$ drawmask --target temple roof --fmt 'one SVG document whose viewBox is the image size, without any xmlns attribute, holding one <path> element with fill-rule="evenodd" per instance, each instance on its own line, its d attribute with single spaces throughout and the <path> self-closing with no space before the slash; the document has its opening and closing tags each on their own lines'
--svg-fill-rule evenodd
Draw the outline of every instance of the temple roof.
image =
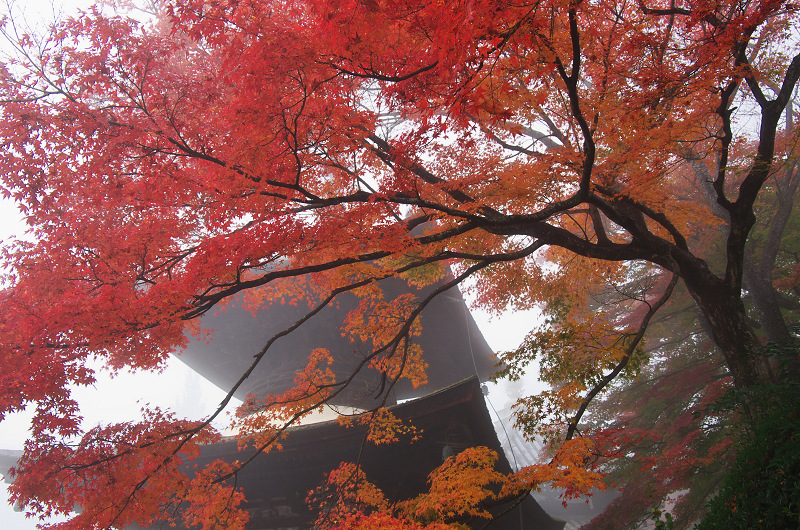
<svg viewBox="0 0 800 530">
<path fill-rule="evenodd" d="M 10 468 L 16 466 L 17 461 L 22 455 L 22 450 L 12 450 L 0 449 L 0 475 L 2 475 L 5 482 L 11 484 L 11 478 L 8 472 Z"/>
<path fill-rule="evenodd" d="M 422 347 L 427 369 L 428 383 L 416 389 L 402 380 L 394 388 L 396 400 L 416 398 L 475 374 L 485 381 L 494 369 L 493 353 L 470 314 L 458 288 L 452 288 L 433 299 L 420 315 L 421 335 L 413 340 Z M 306 314 L 308 305 L 273 304 L 253 314 L 233 299 L 222 312 L 202 317 L 201 326 L 213 330 L 210 341 L 190 339 L 190 345 L 179 356 L 180 360 L 224 390 L 230 389 L 252 363 L 254 356 L 272 336 L 286 329 Z M 338 379 L 346 378 L 373 348 L 369 343 L 353 342 L 342 334 L 341 329 L 348 312 L 356 307 L 357 299 L 352 293 L 343 293 L 336 298 L 335 302 L 285 337 L 280 338 L 273 344 L 265 357 L 235 394 L 242 400 L 248 395 L 280 394 L 291 386 L 296 372 L 303 368 L 311 351 L 317 348 L 327 348 L 335 359 L 332 368 Z M 376 406 L 375 395 L 381 384 L 380 373 L 365 368 L 334 403 L 368 409 Z M 430 293 L 438 284 L 418 291 L 399 278 L 389 278 L 378 282 L 387 300 L 409 293 L 420 299 Z"/>
</svg>

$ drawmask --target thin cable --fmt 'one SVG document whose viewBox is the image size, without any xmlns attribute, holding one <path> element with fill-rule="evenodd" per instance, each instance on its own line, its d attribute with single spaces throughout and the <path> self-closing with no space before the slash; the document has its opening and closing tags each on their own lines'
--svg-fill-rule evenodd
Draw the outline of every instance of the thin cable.
<svg viewBox="0 0 800 530">
<path fill-rule="evenodd" d="M 514 465 L 514 472 L 519 471 L 520 467 L 517 461 L 513 445 L 510 439 L 510 437 L 502 419 L 490 400 L 487 392 L 485 396 L 485 400 L 489 405 L 497 418 L 500 425 L 506 437 Z M 477 367 L 471 339 L 470 322 L 470 317 L 465 300 L 464 303 L 464 310 L 469 350 L 471 356 L 476 376 L 483 390 L 484 384 L 481 380 Z M 448 297 L 451 299 L 461 301 L 454 297 Z"/>
<path fill-rule="evenodd" d="M 471 340 L 471 334 L 469 322 L 470 318 L 466 304 L 464 301 L 464 308 L 467 334 L 468 344 L 472 360 L 475 373 L 478 380 L 481 385 L 483 384 L 480 377 L 479 371 L 478 371 Z"/>
<path fill-rule="evenodd" d="M 478 371 L 473 348 L 471 339 L 470 322 L 470 317 L 466 303 L 464 300 L 464 310 L 468 343 L 475 373 L 482 390 L 486 388 L 487 390 L 484 396 L 486 404 L 487 402 L 498 420 L 498 422 L 503 430 L 507 440 L 510 453 L 511 453 L 515 472 L 519 471 L 520 467 L 517 461 L 513 445 L 503 420 L 493 405 L 488 394 L 488 387 L 484 387 Z M 524 530 L 524 520 L 522 507 L 520 503 L 519 507 L 519 514 L 520 530 Z"/>
</svg>

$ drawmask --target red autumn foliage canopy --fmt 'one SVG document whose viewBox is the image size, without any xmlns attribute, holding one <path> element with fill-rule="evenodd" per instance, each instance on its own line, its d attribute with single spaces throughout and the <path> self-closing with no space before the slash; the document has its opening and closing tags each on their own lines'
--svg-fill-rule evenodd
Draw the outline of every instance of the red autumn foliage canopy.
<svg viewBox="0 0 800 530">
<path fill-rule="evenodd" d="M 21 206 L 33 237 L 7 246 L 2 257 L 7 268 L 0 320 L 0 415 L 35 405 L 34 431 L 13 483 L 15 498 L 34 514 L 66 513 L 81 505 L 73 527 L 142 524 L 174 516 L 173 508 L 189 503 L 182 519 L 207 526 L 241 524 L 242 516 L 224 482 L 237 468 L 220 462 L 190 479 L 179 472 L 179 461 L 218 436 L 208 423 L 183 421 L 154 410 L 138 424 L 109 425 L 84 432 L 69 387 L 95 381 L 87 362 L 98 357 L 108 368 L 155 369 L 186 343 L 186 328 L 212 307 L 241 292 L 269 304 L 285 278 L 310 277 L 308 300 L 322 306 L 344 291 L 355 291 L 373 315 L 352 314 L 345 332 L 374 337 L 375 348 L 364 367 L 384 373 L 387 394 L 398 377 L 422 378 L 422 362 L 413 342 L 417 317 L 429 300 L 382 300 L 375 280 L 398 275 L 420 285 L 445 280 L 430 296 L 470 279 L 478 305 L 497 311 L 547 304 L 559 322 L 530 336 L 535 345 L 506 358 L 511 375 L 540 349 L 562 349 L 547 370 L 564 384 L 524 403 L 523 423 L 562 440 L 572 438 L 587 404 L 634 358 L 647 324 L 681 280 L 702 313 L 737 385 L 747 386 L 771 380 L 770 368 L 746 316 L 741 294 L 746 241 L 755 221 L 754 203 L 796 139 L 778 132 L 800 74 L 800 56 L 790 30 L 798 24 L 796 5 L 783 1 L 626 1 L 448 2 L 373 0 L 179 0 L 157 4 L 144 22 L 100 8 L 58 24 L 42 40 L 4 25 L 17 54 L 0 71 L 2 192 Z M 347 384 L 330 376 L 325 351 L 314 351 L 294 390 L 269 399 L 266 415 L 243 417 L 241 429 L 264 443 Z M 597 456 L 618 454 L 622 443 L 609 431 L 562 444 L 553 461 L 501 480 L 514 493 L 553 480 L 578 493 L 597 483 Z M 606 312 L 594 319 L 585 294 L 643 271 L 657 278 L 643 297 L 629 301 L 625 317 Z M 341 515 L 353 527 L 419 527 L 412 510 Z M 721 232 L 726 249 L 722 267 L 710 267 L 698 234 Z M 426 502 L 445 506 L 435 495 L 454 490 L 445 482 L 467 477 L 442 469 Z M 734 128 L 736 106 L 751 110 L 757 126 Z M 709 179 L 689 179 L 681 169 L 688 160 L 704 168 Z M 480 516 L 475 494 L 460 510 Z M 482 491 L 479 481 L 460 491 Z"/>
</svg>

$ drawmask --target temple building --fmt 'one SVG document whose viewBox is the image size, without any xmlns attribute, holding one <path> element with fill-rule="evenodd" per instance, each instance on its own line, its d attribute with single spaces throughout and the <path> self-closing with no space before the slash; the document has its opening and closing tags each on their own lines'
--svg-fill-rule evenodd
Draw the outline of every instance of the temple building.
<svg viewBox="0 0 800 530">
<path fill-rule="evenodd" d="M 359 462 L 368 480 L 377 485 L 391 502 L 411 499 L 428 489 L 427 476 L 449 456 L 469 447 L 486 446 L 499 453 L 498 471 L 508 473 L 512 471 L 493 426 L 480 385 L 493 371 L 492 351 L 472 318 L 457 287 L 434 298 L 420 315 L 422 333 L 414 340 L 422 346 L 429 383 L 414 390 L 408 383 L 395 386 L 395 405 L 390 409 L 398 418 L 409 421 L 422 433 L 415 442 L 376 446 L 363 444 L 364 428 L 344 427 L 335 420 L 290 428 L 286 439 L 281 442 L 282 450 L 261 454 L 238 474 L 237 485 L 244 489 L 252 530 L 297 530 L 311 528 L 316 517 L 305 504 L 309 492 L 321 484 L 325 475 L 343 462 Z M 250 366 L 254 354 L 274 335 L 303 317 L 307 307 L 284 305 L 271 306 L 254 314 L 231 302 L 225 311 L 203 318 L 203 326 L 214 330 L 211 342 L 193 342 L 181 356 L 182 361 L 224 390 L 231 387 Z M 372 351 L 372 344 L 353 343 L 340 332 L 346 314 L 357 304 L 354 295 L 346 294 L 338 296 L 336 304 L 327 308 L 287 336 L 278 340 L 235 396 L 240 397 L 284 392 L 292 383 L 295 372 L 302 368 L 306 355 L 315 348 L 326 347 L 335 359 L 332 367 L 338 379 L 349 375 L 364 355 Z M 493 507 L 491 512 L 500 515 L 487 528 L 501 530 L 561 530 L 565 522 L 550 517 L 529 494 L 520 504 Z M 381 381 L 376 371 L 359 376 L 337 400 L 338 405 L 364 409 L 374 407 Z M 218 458 L 242 460 L 234 439 L 203 450 L 200 463 Z M 433 289 L 417 291 L 398 278 L 379 282 L 387 300 L 411 291 L 419 300 Z M 474 528 L 483 528 L 487 520 L 474 521 Z"/>
<path fill-rule="evenodd" d="M 362 445 L 366 427 L 346 427 L 332 421 L 291 428 L 281 450 L 262 454 L 240 472 L 236 482 L 245 492 L 250 519 L 248 530 L 298 530 L 312 528 L 317 515 L 308 508 L 306 501 L 309 492 L 320 485 L 325 473 L 337 467 L 340 462 L 359 462 L 368 480 L 380 488 L 390 501 L 410 499 L 427 490 L 427 476 L 443 462 L 444 457 L 470 447 L 487 446 L 500 454 L 497 470 L 508 474 L 511 470 L 498 441 L 477 378 L 473 377 L 421 398 L 396 405 L 390 409 L 399 419 L 411 421 L 421 433 L 419 439 L 411 443 L 402 442 L 386 445 Z M 562 530 L 564 522 L 551 518 L 529 494 L 517 507 L 511 502 L 490 508 L 493 514 L 504 514 L 492 521 L 488 528 L 496 530 Z M 215 459 L 241 459 L 235 439 L 209 447 L 201 453 L 199 464 Z M 483 519 L 474 522 L 473 528 L 481 528 L 488 522 Z"/>
<path fill-rule="evenodd" d="M 391 412 L 400 419 L 411 423 L 418 431 L 417 440 L 377 446 L 363 443 L 366 427 L 345 427 L 335 420 L 291 427 L 281 442 L 282 449 L 260 454 L 238 474 L 235 484 L 243 489 L 250 518 L 247 530 L 303 530 L 312 528 L 317 516 L 306 504 L 307 495 L 324 482 L 326 474 L 344 462 L 359 462 L 368 480 L 380 488 L 390 502 L 407 501 L 428 490 L 428 475 L 448 457 L 469 447 L 486 446 L 499 453 L 497 470 L 506 474 L 512 471 L 494 429 L 481 386 L 493 369 L 492 351 L 473 320 L 458 289 L 454 288 L 436 297 L 421 315 L 422 333 L 414 340 L 422 346 L 424 359 L 428 364 L 428 384 L 415 389 L 409 384 L 399 384 L 393 389 Z M 253 314 L 234 301 L 222 312 L 202 317 L 202 326 L 213 330 L 210 342 L 193 341 L 179 357 L 188 366 L 224 390 L 230 389 L 250 366 L 254 356 L 272 336 L 293 324 L 304 315 L 307 308 L 289 305 L 270 306 Z M 257 368 L 236 393 L 236 397 L 281 393 L 291 386 L 296 371 L 302 368 L 309 352 L 318 347 L 328 348 L 334 359 L 332 367 L 338 378 L 349 375 L 355 366 L 373 349 L 371 344 L 353 342 L 341 334 L 342 321 L 357 302 L 351 294 L 337 296 L 337 303 L 320 312 L 289 335 L 276 341 Z M 522 501 L 489 507 L 496 516 L 487 527 L 491 530 L 561 530 L 565 523 L 548 515 L 529 494 Z M 335 405 L 366 410 L 380 404 L 375 400 L 381 383 L 379 373 L 359 375 L 337 399 Z M 238 452 L 235 438 L 204 448 L 197 462 L 200 466 L 215 459 L 242 460 L 250 455 Z M 417 291 L 398 278 L 380 282 L 388 300 L 408 292 L 423 297 L 431 290 Z M 15 463 L 19 451 L 0 452 L 0 473 Z M 482 519 L 471 522 L 472 528 L 483 528 L 488 522 Z"/>
</svg>

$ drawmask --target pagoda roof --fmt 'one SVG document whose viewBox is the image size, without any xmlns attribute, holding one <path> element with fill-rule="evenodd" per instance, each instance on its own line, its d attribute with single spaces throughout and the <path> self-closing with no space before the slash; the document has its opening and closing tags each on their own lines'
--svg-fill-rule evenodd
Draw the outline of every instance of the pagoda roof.
<svg viewBox="0 0 800 530">
<path fill-rule="evenodd" d="M 306 315 L 310 308 L 302 302 L 295 305 L 274 303 L 252 312 L 245 308 L 242 300 L 232 299 L 227 302 L 225 309 L 201 317 L 201 326 L 212 331 L 210 336 L 199 340 L 190 336 L 188 346 L 176 356 L 188 366 L 225 391 L 231 388 L 250 367 L 256 355 L 270 338 L 289 328 Z M 415 388 L 403 378 L 394 385 L 392 399 L 400 400 L 419 397 L 475 374 L 485 380 L 494 370 L 493 353 L 472 317 L 458 288 L 454 287 L 433 298 L 418 317 L 422 332 L 412 340 L 422 348 L 428 384 Z M 291 387 L 296 373 L 305 367 L 308 355 L 317 348 L 326 348 L 331 354 L 333 361 L 330 367 L 339 381 L 351 377 L 354 371 L 374 349 L 371 341 L 362 342 L 343 333 L 342 328 L 348 313 L 357 307 L 358 299 L 351 293 L 342 293 L 330 304 L 289 334 L 276 340 L 250 375 L 235 392 L 236 397 L 244 400 L 249 395 L 281 394 Z M 356 374 L 347 388 L 335 398 L 336 404 L 368 409 L 377 405 L 375 396 L 382 383 L 381 372 L 364 368 Z M 421 300 L 441 284 L 418 289 L 399 278 L 388 278 L 377 282 L 387 300 L 410 294 Z"/>
</svg>

